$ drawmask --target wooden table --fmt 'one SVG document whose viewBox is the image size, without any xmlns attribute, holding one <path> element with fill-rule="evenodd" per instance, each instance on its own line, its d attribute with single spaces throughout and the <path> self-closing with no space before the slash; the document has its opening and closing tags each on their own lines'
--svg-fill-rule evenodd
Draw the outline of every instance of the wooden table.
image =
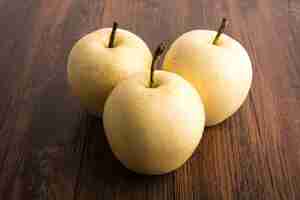
<svg viewBox="0 0 300 200">
<path fill-rule="evenodd" d="M 121 200 L 200 199 L 253 199 L 257 200 L 300 199 L 300 47 L 300 0 L 294 0 L 223 0 L 163 0 L 25 0 L 0 0 L 0 140 L 0 200 L 49 199 L 53 200 L 86 199 L 90 200 L 115 199 Z M 118 21 L 122 28 L 129 29 L 142 37 L 152 49 L 163 40 L 173 39 L 192 29 L 216 29 L 224 15 L 231 21 L 226 32 L 240 41 L 247 49 L 253 62 L 254 72 L 254 79 L 250 95 L 240 110 L 232 117 L 225 122 L 212 128 L 207 128 L 200 144 L 192 158 L 176 172 L 162 176 L 145 176 L 137 175 L 125 169 L 113 156 L 105 139 L 101 119 L 88 115 L 78 102 L 77 98 L 72 97 L 66 79 L 66 65 L 68 54 L 73 44 L 84 35 L 96 29 L 111 25 L 113 21 Z"/>
</svg>

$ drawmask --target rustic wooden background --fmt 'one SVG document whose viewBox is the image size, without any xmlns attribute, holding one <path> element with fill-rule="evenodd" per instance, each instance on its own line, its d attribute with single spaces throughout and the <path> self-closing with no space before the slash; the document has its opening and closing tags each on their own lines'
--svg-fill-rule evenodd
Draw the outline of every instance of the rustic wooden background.
<svg viewBox="0 0 300 200">
<path fill-rule="evenodd" d="M 184 0 L 22 0 L 0 0 L 0 200 L 50 199 L 55 200 L 83 199 L 151 200 L 174 199 L 178 200 L 207 199 L 252 199 L 259 200 L 300 199 L 300 36 L 300 0 L 294 0 Z M 145 176 L 137 175 L 127 170 L 113 157 L 104 136 L 101 120 L 88 115 L 79 105 L 77 99 L 71 96 L 66 79 L 66 63 L 68 54 L 74 42 L 91 31 L 106 26 L 110 26 L 115 19 L 121 26 L 138 34 L 148 43 L 152 50 L 162 40 L 173 39 L 185 32 L 194 29 L 216 29 L 224 15 L 231 21 L 227 33 L 238 39 L 247 49 L 253 62 L 254 72 L 254 81 L 249 97 L 239 112 L 222 124 L 206 130 L 200 145 L 191 159 L 176 172 L 163 176 Z"/>
</svg>

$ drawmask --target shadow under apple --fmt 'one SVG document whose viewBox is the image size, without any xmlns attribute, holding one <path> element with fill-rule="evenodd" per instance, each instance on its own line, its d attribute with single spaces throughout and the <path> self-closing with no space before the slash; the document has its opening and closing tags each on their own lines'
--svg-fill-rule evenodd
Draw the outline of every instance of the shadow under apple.
<svg viewBox="0 0 300 200">
<path fill-rule="evenodd" d="M 150 184 L 162 185 L 169 179 L 173 178 L 173 174 L 168 174 L 164 176 L 150 176 L 137 174 L 128 170 L 116 159 L 111 150 L 105 136 L 102 120 L 101 118 L 88 114 L 86 111 L 82 116 L 80 122 L 78 132 L 73 144 L 75 148 L 75 156 L 80 156 L 80 158 L 76 183 L 74 187 L 74 194 L 79 194 L 81 189 L 92 193 L 97 192 L 109 195 L 107 196 L 113 195 L 114 191 L 119 191 L 127 193 L 128 191 L 133 192 L 138 192 L 143 188 L 147 188 Z"/>
</svg>

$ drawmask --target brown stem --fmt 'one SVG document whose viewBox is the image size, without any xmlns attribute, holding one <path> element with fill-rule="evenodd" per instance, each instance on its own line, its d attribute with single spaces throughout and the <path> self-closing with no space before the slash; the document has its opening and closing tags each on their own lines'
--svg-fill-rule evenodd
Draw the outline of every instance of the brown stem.
<svg viewBox="0 0 300 200">
<path fill-rule="evenodd" d="M 114 47 L 114 43 L 117 27 L 118 29 L 118 24 L 119 23 L 115 22 L 114 21 L 112 31 L 110 36 L 108 48 L 113 48 Z"/>
<path fill-rule="evenodd" d="M 150 77 L 149 86 L 151 88 L 153 88 L 154 80 L 154 74 L 156 63 L 159 58 L 163 53 L 166 48 L 166 44 L 165 43 L 161 43 L 156 49 L 154 53 L 153 59 L 151 65 Z"/>
<path fill-rule="evenodd" d="M 222 18 L 222 21 L 217 33 L 217 34 L 214 39 L 213 42 L 214 45 L 217 45 L 217 43 L 219 39 L 219 38 L 224 31 L 226 26 L 227 20 L 226 18 Z"/>
</svg>

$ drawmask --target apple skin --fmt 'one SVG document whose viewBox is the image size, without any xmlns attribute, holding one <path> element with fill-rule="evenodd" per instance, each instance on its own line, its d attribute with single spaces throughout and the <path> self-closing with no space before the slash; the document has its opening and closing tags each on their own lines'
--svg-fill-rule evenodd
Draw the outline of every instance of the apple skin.
<svg viewBox="0 0 300 200">
<path fill-rule="evenodd" d="M 120 83 L 113 91 L 106 102 L 103 119 L 106 136 L 114 154 L 121 162 L 127 168 L 141 174 L 155 175 L 167 173 L 181 167 L 192 154 L 196 148 L 202 136 L 205 120 L 204 108 L 200 97 L 197 92 L 197 90 L 181 77 L 173 73 L 162 71 L 155 71 L 154 78 L 155 88 L 149 88 L 149 75 L 144 73 L 139 73 Z"/>
<path fill-rule="evenodd" d="M 215 125 L 225 120 L 238 110 L 246 98 L 250 89 L 252 80 L 252 67 L 250 59 L 246 51 L 240 43 L 229 36 L 222 34 L 219 39 L 217 45 L 213 45 L 212 42 L 217 33 L 215 31 L 203 30 L 194 30 L 184 34 L 175 41 L 171 46 L 165 57 L 163 66 L 165 70 L 177 73 L 196 87 L 203 101 L 206 115 L 206 126 L 210 126 Z"/>
<path fill-rule="evenodd" d="M 108 45 L 112 29 L 110 28 L 104 28 L 87 35 L 78 41 L 72 49 L 68 59 L 68 79 L 74 94 L 79 97 L 81 104 L 93 113 L 103 113 L 104 104 L 108 96 L 117 83 L 135 73 L 149 71 L 152 60 L 152 54 L 144 41 L 134 34 L 128 31 L 120 29 L 117 29 L 113 48 L 108 48 Z"/>
</svg>

